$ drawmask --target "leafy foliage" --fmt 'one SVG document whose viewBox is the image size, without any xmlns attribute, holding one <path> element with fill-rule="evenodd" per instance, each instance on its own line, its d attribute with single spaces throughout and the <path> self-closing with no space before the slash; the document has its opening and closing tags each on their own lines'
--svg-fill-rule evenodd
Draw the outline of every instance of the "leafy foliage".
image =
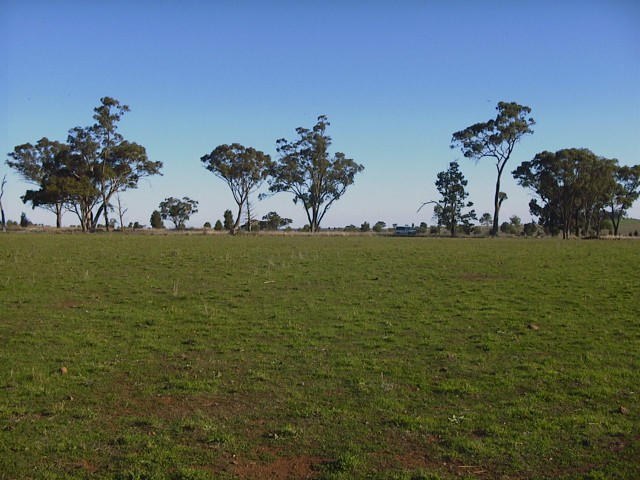
<svg viewBox="0 0 640 480">
<path fill-rule="evenodd" d="M 162 219 L 170 219 L 174 225 L 175 229 L 184 229 L 186 221 L 194 214 L 197 213 L 198 202 L 187 197 L 183 197 L 181 200 L 174 197 L 169 197 L 159 204 L 159 209 Z"/>
<path fill-rule="evenodd" d="M 281 217 L 277 212 L 273 211 L 263 216 L 260 225 L 260 229 L 271 230 L 276 230 L 282 227 L 285 227 L 291 224 L 293 221 L 292 219 L 286 218 Z"/>
<path fill-rule="evenodd" d="M 374 232 L 382 232 L 385 227 L 386 227 L 386 223 L 383 221 L 377 221 L 372 228 Z"/>
<path fill-rule="evenodd" d="M 271 192 L 288 192 L 292 194 L 294 203 L 302 202 L 312 232 L 318 231 L 321 222 L 331 205 L 342 197 L 348 187 L 354 183 L 355 175 L 365 168 L 340 152 L 336 152 L 333 157 L 328 156 L 332 138 L 325 131 L 330 124 L 326 116 L 318 116 L 316 125 L 310 129 L 299 127 L 295 130 L 300 138 L 291 142 L 283 138 L 277 141 L 277 151 L 281 156 L 271 169 L 269 183 Z"/>
<path fill-rule="evenodd" d="M 455 236 L 457 225 L 462 224 L 464 229 L 470 225 L 472 220 L 477 218 L 474 209 L 463 214 L 463 209 L 473 206 L 473 202 L 464 202 L 469 195 L 465 188 L 468 182 L 460 170 L 458 162 L 454 161 L 449 163 L 449 168 L 445 171 L 438 173 L 435 185 L 442 198 L 436 204 L 434 208 L 434 215 L 436 216 L 439 226 L 444 226 L 450 231 L 451 236 Z"/>
<path fill-rule="evenodd" d="M 221 145 L 217 147 L 209 154 L 202 156 L 201 160 L 207 169 L 226 182 L 238 207 L 237 216 L 233 224 L 229 229 L 232 233 L 236 231 L 240 223 L 243 209 L 245 205 L 249 208 L 249 197 L 252 192 L 259 187 L 266 178 L 272 165 L 270 156 L 251 147 L 245 147 L 237 143 L 229 145 Z"/>
<path fill-rule="evenodd" d="M 66 193 L 59 188 L 57 178 L 61 173 L 63 167 L 62 158 L 68 149 L 67 145 L 43 137 L 34 145 L 28 143 L 16 146 L 13 151 L 8 154 L 9 158 L 7 165 L 19 173 L 24 180 L 40 188 L 36 190 L 27 190 L 22 199 L 24 203 L 30 202 L 33 208 L 40 207 L 50 211 L 56 214 L 56 227 L 60 229 L 62 222 L 62 217 L 67 197 Z"/>
<path fill-rule="evenodd" d="M 484 158 L 491 158 L 495 161 L 497 176 L 494 199 L 494 209 L 492 235 L 497 235 L 499 220 L 499 210 L 507 195 L 501 195 L 500 186 L 502 173 L 513 151 L 515 146 L 524 135 L 533 133 L 532 127 L 536 122 L 528 115 L 532 112 L 530 107 L 521 105 L 514 102 L 499 102 L 496 108 L 498 112 L 496 118 L 487 121 L 474 124 L 453 134 L 451 148 L 459 147 L 466 158 L 477 160 Z"/>
<path fill-rule="evenodd" d="M 228 231 L 229 231 L 233 228 L 234 222 L 233 218 L 233 214 L 231 210 L 227 209 L 225 211 L 223 216 L 224 220 L 224 229 Z"/>
<path fill-rule="evenodd" d="M 576 236 L 581 233 L 588 235 L 593 229 L 598 235 L 604 214 L 604 208 L 611 199 L 615 197 L 616 185 L 617 160 L 607 159 L 596 155 L 589 150 L 572 148 L 552 152 L 544 151 L 537 154 L 532 160 L 523 162 L 513 173 L 519 184 L 534 191 L 537 198 L 532 199 L 529 205 L 531 214 L 538 218 L 541 225 L 551 234 L 562 233 L 564 239 L 573 231 Z"/>
<path fill-rule="evenodd" d="M 76 213 L 83 230 L 95 230 L 99 217 L 103 215 L 106 228 L 110 225 L 108 213 L 111 208 L 110 201 L 116 193 L 136 187 L 142 177 L 159 174 L 163 163 L 150 161 L 143 146 L 126 140 L 116 129 L 123 114 L 129 111 L 129 107 L 110 97 L 102 97 L 99 106 L 94 109 L 94 125 L 87 127 L 75 127 L 70 130 L 65 144 L 43 138 L 34 145 L 28 143 L 16 146 L 10 154 L 8 164 L 17 171 L 28 181 L 38 186 L 40 190 L 28 190 L 22 198 L 24 202 L 31 202 L 33 207 L 44 207 L 56 213 L 57 223 L 60 227 L 63 207 Z"/>
<path fill-rule="evenodd" d="M 621 219 L 625 216 L 626 212 L 640 196 L 640 164 L 633 166 L 623 166 L 617 167 L 614 173 L 615 186 L 609 192 L 609 197 L 606 202 L 610 218 L 614 228 L 614 234 L 618 236 Z"/>
<path fill-rule="evenodd" d="M 164 226 L 161 214 L 158 210 L 154 210 L 150 218 L 150 224 L 153 229 L 159 229 L 164 228 Z"/>
</svg>

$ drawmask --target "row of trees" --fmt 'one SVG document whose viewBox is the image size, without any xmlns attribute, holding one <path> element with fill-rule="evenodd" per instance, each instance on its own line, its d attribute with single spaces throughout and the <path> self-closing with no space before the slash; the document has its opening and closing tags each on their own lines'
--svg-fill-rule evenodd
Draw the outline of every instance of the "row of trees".
<svg viewBox="0 0 640 480">
<path fill-rule="evenodd" d="M 108 214 L 115 209 L 116 199 L 121 223 L 124 210 L 117 194 L 128 189 L 136 188 L 141 178 L 161 174 L 162 163 L 150 161 L 143 146 L 125 139 L 118 131 L 118 123 L 129 107 L 110 97 L 103 97 L 94 111 L 94 124 L 87 127 L 76 127 L 70 130 L 65 143 L 42 138 L 34 144 L 28 143 L 16 146 L 6 163 L 36 188 L 27 190 L 22 197 L 23 202 L 52 211 L 56 216 L 56 227 L 61 227 L 63 211 L 71 211 L 77 215 L 83 232 L 95 230 L 102 216 L 107 231 L 111 224 Z M 295 130 L 298 136 L 295 140 L 278 139 L 275 145 L 280 156 L 275 162 L 267 153 L 235 143 L 221 145 L 200 158 L 204 166 L 227 184 L 237 205 L 237 213 L 229 230 L 233 233 L 239 228 L 244 211 L 246 215 L 246 225 L 249 231 L 257 220 L 252 217 L 250 196 L 267 180 L 270 194 L 285 192 L 292 194 L 294 203 L 302 203 L 312 231 L 317 231 L 328 210 L 344 193 L 364 167 L 340 152 L 330 155 L 331 138 L 326 132 L 329 122 L 325 116 L 320 116 L 315 126 L 310 129 L 300 127 Z M 177 228 L 182 228 L 189 216 L 197 211 L 197 202 L 186 197 L 179 199 L 170 196 L 160 204 L 158 211 L 162 219 L 170 219 Z M 275 222 L 275 218 L 262 218 L 268 224 Z"/>
<path fill-rule="evenodd" d="M 626 212 L 640 196 L 640 166 L 619 166 L 617 159 L 608 159 L 597 155 L 587 149 L 571 148 L 552 152 L 544 151 L 537 154 L 532 160 L 523 162 L 511 173 L 521 186 L 531 189 L 536 196 L 529 204 L 530 212 L 547 232 L 553 235 L 560 233 L 566 238 L 572 233 L 576 235 L 599 235 L 604 219 L 608 217 L 613 226 L 614 234 L 618 235 L 620 223 Z M 536 123 L 530 116 L 531 108 L 515 103 L 500 102 L 497 107 L 498 114 L 494 119 L 474 124 L 452 135 L 451 148 L 459 148 L 464 156 L 477 161 L 486 158 L 493 160 L 497 171 L 494 199 L 494 215 L 484 214 L 480 223 L 492 222 L 492 235 L 509 228 L 509 223 L 499 230 L 499 211 L 507 196 L 500 188 L 502 175 L 516 145 L 522 137 L 533 133 L 532 126 Z M 451 162 L 447 171 L 439 172 L 435 185 L 442 199 L 424 203 L 420 208 L 431 203 L 435 204 L 434 213 L 439 225 L 447 227 L 453 237 L 458 227 L 468 229 L 471 221 L 477 219 L 474 210 L 463 211 L 474 204 L 465 200 L 469 196 L 466 191 L 467 181 L 461 173 L 457 162 Z"/>
<path fill-rule="evenodd" d="M 251 211 L 251 195 L 266 181 L 269 186 L 269 194 L 262 194 L 260 198 L 280 192 L 293 194 L 293 202 L 303 206 L 311 232 L 316 232 L 330 207 L 340 199 L 350 185 L 354 183 L 355 175 L 365 168 L 339 151 L 330 156 L 329 149 L 332 141 L 326 130 L 330 124 L 326 116 L 320 116 L 314 126 L 310 129 L 300 127 L 296 129 L 298 137 L 291 141 L 282 138 L 277 140 L 276 148 L 281 157 L 274 162 L 269 155 L 255 149 L 235 143 L 230 145 L 224 144 L 217 147 L 210 153 L 200 157 L 204 167 L 227 184 L 237 205 L 237 214 L 230 230 L 233 234 L 239 227 L 244 210 L 246 214 L 246 224 L 250 232 L 254 221 Z"/>
<path fill-rule="evenodd" d="M 129 111 L 129 107 L 110 97 L 102 97 L 99 106 L 94 109 L 94 124 L 87 127 L 76 127 L 69 130 L 66 144 L 43 137 L 34 144 L 28 143 L 16 146 L 9 156 L 8 165 L 36 188 L 27 190 L 22 199 L 25 203 L 30 202 L 34 208 L 39 207 L 52 211 L 56 216 L 56 227 L 61 226 L 63 212 L 67 210 L 76 213 L 83 231 L 94 230 L 102 215 L 106 229 L 110 228 L 109 212 L 113 210 L 112 202 L 119 193 L 137 186 L 140 178 L 160 174 L 162 163 L 149 160 L 143 146 L 125 139 L 118 131 L 118 124 L 124 114 Z"/>
<path fill-rule="evenodd" d="M 76 213 L 83 231 L 95 230 L 101 217 L 107 230 L 112 225 L 108 214 L 116 209 L 122 225 L 124 211 L 118 193 L 137 187 L 141 178 L 161 174 L 162 163 L 150 161 L 143 146 L 125 139 L 118 131 L 118 123 L 129 107 L 110 97 L 103 97 L 94 111 L 94 125 L 70 129 L 66 143 L 43 138 L 33 144 L 18 145 L 9 155 L 8 165 L 34 186 L 21 197 L 23 202 L 55 212 L 57 228 L 61 226 L 63 212 L 67 210 Z M 278 139 L 275 146 L 280 158 L 274 160 L 264 152 L 235 143 L 220 145 L 200 158 L 204 167 L 226 183 L 236 204 L 236 214 L 226 211 L 224 227 L 234 234 L 241 226 L 250 231 L 262 223 L 253 216 L 251 198 L 263 184 L 268 183 L 268 192 L 259 198 L 282 192 L 292 194 L 294 204 L 302 204 L 311 233 L 317 231 L 330 207 L 340 199 L 364 167 L 340 152 L 330 154 L 332 139 L 326 132 L 330 124 L 326 116 L 320 116 L 312 128 L 298 127 L 294 140 Z M 621 219 L 640 194 L 640 166 L 619 166 L 617 160 L 598 156 L 589 150 L 572 148 L 552 152 L 542 151 L 531 160 L 523 163 L 511 173 L 520 185 L 533 191 L 536 196 L 530 203 L 530 212 L 550 234 L 599 234 L 603 218 L 608 215 L 617 236 Z M 481 223 L 492 221 L 491 233 L 496 236 L 500 230 L 499 212 L 508 195 L 501 191 L 502 176 L 517 143 L 526 135 L 532 134 L 534 122 L 530 107 L 511 102 L 498 102 L 496 117 L 470 126 L 452 134 L 451 148 L 458 148 L 466 158 L 475 160 L 490 159 L 495 165 L 497 173 L 494 196 L 494 213 L 482 215 Z M 421 205 L 434 204 L 434 214 L 440 226 L 445 226 L 453 236 L 458 228 L 467 229 L 477 217 L 466 191 L 467 182 L 456 162 L 450 162 L 448 170 L 438 173 L 436 186 L 441 198 Z M 188 217 L 197 212 L 198 202 L 185 197 L 181 199 L 170 197 L 161 202 L 152 219 L 152 226 L 169 219 L 176 228 L 183 228 Z M 274 211 L 262 218 L 263 226 L 279 224 Z M 2 207 L 4 179 L 0 189 L 0 210 L 4 227 L 4 211 Z"/>
</svg>

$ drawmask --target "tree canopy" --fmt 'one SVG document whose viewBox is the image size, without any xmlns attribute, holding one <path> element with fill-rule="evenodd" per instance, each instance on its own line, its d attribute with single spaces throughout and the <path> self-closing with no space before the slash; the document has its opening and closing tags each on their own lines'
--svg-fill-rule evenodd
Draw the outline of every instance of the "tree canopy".
<svg viewBox="0 0 640 480">
<path fill-rule="evenodd" d="M 43 138 L 34 145 L 27 143 L 15 147 L 7 163 L 28 181 L 39 186 L 39 190 L 28 190 L 22 198 L 24 202 L 31 202 L 34 207 L 39 206 L 56 212 L 58 227 L 61 223 L 63 207 L 75 213 L 78 217 L 83 230 L 95 230 L 101 214 L 104 218 L 105 228 L 109 228 L 108 212 L 112 207 L 110 203 L 114 194 L 137 186 L 140 179 L 147 176 L 159 174 L 163 163 L 148 160 L 144 146 L 125 140 L 117 130 L 117 125 L 123 114 L 129 111 L 129 107 L 110 97 L 102 97 L 99 106 L 94 109 L 94 125 L 87 127 L 75 127 L 70 130 L 65 144 Z"/>
<path fill-rule="evenodd" d="M 27 190 L 21 198 L 24 203 L 30 202 L 33 208 L 40 207 L 55 213 L 56 217 L 56 227 L 61 228 L 64 209 L 68 198 L 65 192 L 58 187 L 59 183 L 58 178 L 62 173 L 64 155 L 68 150 L 68 145 L 43 137 L 34 145 L 27 143 L 17 146 L 8 155 L 7 165 L 17 171 L 24 180 L 38 187 L 38 190 Z"/>
<path fill-rule="evenodd" d="M 276 141 L 277 149 L 280 156 L 271 169 L 269 183 L 271 192 L 287 192 L 293 194 L 294 203 L 302 202 L 312 233 L 318 231 L 322 220 L 333 203 L 340 199 L 350 185 L 354 183 L 355 175 L 363 170 L 363 166 L 346 157 L 344 153 L 337 152 L 331 157 L 328 150 L 331 145 L 331 138 L 325 131 L 330 124 L 326 116 L 318 116 L 316 125 L 309 129 L 297 127 L 298 140 L 289 141 L 283 138 Z"/>
<path fill-rule="evenodd" d="M 477 218 L 474 209 L 463 214 L 463 209 L 473 206 L 473 202 L 464 202 L 469 195 L 465 188 L 468 182 L 460 170 L 458 162 L 454 161 L 449 164 L 449 169 L 438 173 L 435 184 L 437 189 L 441 196 L 441 200 L 437 201 L 434 210 L 434 214 L 438 222 L 438 226 L 444 226 L 449 230 L 452 237 L 456 235 L 456 230 L 459 224 L 467 228 L 472 220 Z"/>
<path fill-rule="evenodd" d="M 476 123 L 462 130 L 453 133 L 451 143 L 452 148 L 458 147 L 466 158 L 477 160 L 484 158 L 491 158 L 495 161 L 497 176 L 494 198 L 494 209 L 492 235 L 498 235 L 499 211 L 506 196 L 500 189 L 502 173 L 513 151 L 515 146 L 524 135 L 533 133 L 532 127 L 536 122 L 528 115 L 532 112 L 530 107 L 521 105 L 514 102 L 499 102 L 496 108 L 498 113 L 495 119 L 491 119 L 485 122 Z"/>
<path fill-rule="evenodd" d="M 174 229 L 184 229 L 186 223 L 193 214 L 197 213 L 198 201 L 185 197 L 181 199 L 173 197 L 169 197 L 159 203 L 159 211 L 162 219 L 169 219 L 174 225 Z"/>
<path fill-rule="evenodd" d="M 551 234 L 562 232 L 563 238 L 567 238 L 572 231 L 577 236 L 581 232 L 587 236 L 593 228 L 598 232 L 605 206 L 615 190 L 615 174 L 618 170 L 617 160 L 607 159 L 596 155 L 588 149 L 569 148 L 554 152 L 544 151 L 537 154 L 532 160 L 523 162 L 512 173 L 521 186 L 533 190 L 537 198 L 532 199 L 529 205 L 531 214 L 539 219 L 539 223 Z"/>
<path fill-rule="evenodd" d="M 230 145 L 221 145 L 217 147 L 209 154 L 202 156 L 201 160 L 206 168 L 219 178 L 225 181 L 230 189 L 238 208 L 237 216 L 229 231 L 233 233 L 238 229 L 244 205 L 249 212 L 249 197 L 266 179 L 272 166 L 271 156 L 253 148 L 234 143 Z M 252 224 L 249 219 L 248 225 Z"/>
</svg>

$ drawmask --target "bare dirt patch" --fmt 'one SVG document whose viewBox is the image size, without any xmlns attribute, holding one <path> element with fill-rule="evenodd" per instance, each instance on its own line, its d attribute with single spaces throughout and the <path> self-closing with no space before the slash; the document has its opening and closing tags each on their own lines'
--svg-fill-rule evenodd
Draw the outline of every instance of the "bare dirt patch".
<svg viewBox="0 0 640 480">
<path fill-rule="evenodd" d="M 317 478 L 319 474 L 319 466 L 327 460 L 316 456 L 304 455 L 289 457 L 281 457 L 269 462 L 251 461 L 242 461 L 232 467 L 233 473 L 242 479 L 252 480 L 253 479 L 274 479 L 278 480 L 311 479 Z"/>
</svg>

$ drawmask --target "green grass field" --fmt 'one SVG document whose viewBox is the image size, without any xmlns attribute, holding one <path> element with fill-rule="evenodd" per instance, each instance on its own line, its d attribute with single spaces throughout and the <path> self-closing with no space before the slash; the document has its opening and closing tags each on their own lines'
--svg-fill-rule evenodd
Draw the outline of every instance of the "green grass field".
<svg viewBox="0 0 640 480">
<path fill-rule="evenodd" d="M 470 478 L 539 479 L 640 479 L 640 242 L 347 237 L 76 235 L 12 234 L 0 236 L 0 479 L 46 478 L 183 479 L 227 478 L 426 479 Z"/>
</svg>

